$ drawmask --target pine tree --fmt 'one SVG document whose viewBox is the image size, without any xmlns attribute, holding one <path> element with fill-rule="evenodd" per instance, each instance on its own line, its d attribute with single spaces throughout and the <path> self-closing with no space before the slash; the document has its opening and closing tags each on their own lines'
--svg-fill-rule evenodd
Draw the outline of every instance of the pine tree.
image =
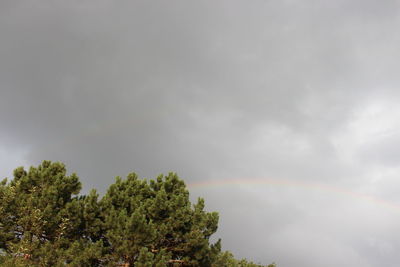
<svg viewBox="0 0 400 267">
<path fill-rule="evenodd" d="M 90 201 L 95 196 L 81 197 L 76 196 L 82 187 L 78 177 L 74 174 L 67 176 L 65 165 L 57 162 L 44 161 L 37 168 L 31 167 L 27 172 L 21 167 L 14 170 L 14 179 L 8 183 L 5 179 L 0 186 L 0 247 L 6 255 L 13 255 L 13 263 L 32 265 L 33 264 L 44 266 L 58 266 L 73 260 L 68 258 L 68 250 L 73 249 L 77 246 L 98 247 L 102 244 L 93 242 L 90 237 L 93 226 L 87 227 L 88 223 L 95 225 L 90 219 L 90 209 L 84 207 L 90 207 Z M 81 248 L 80 252 L 86 250 Z"/>
<path fill-rule="evenodd" d="M 170 263 L 185 264 L 191 266 L 210 266 L 218 252 L 209 242 L 209 237 L 217 230 L 218 218 L 217 213 L 208 213 L 204 211 L 204 201 L 200 198 L 197 204 L 192 206 L 189 199 L 189 194 L 183 181 L 175 174 L 171 173 L 167 176 L 160 176 L 155 180 L 148 181 L 138 179 L 137 175 L 132 173 L 124 180 L 117 178 L 115 184 L 111 185 L 109 190 L 101 202 L 106 212 L 104 216 L 107 230 L 106 237 L 110 244 L 110 256 L 119 261 L 124 262 L 126 266 L 135 266 L 143 252 L 142 248 L 146 248 L 146 255 L 153 258 L 160 254 Z"/>
<path fill-rule="evenodd" d="M 14 170 L 14 177 L 11 181 L 3 180 L 0 184 L 0 266 L 7 266 L 114 266 L 137 267 L 175 267 L 179 266 L 206 267 L 262 267 L 246 260 L 236 260 L 230 252 L 221 252 L 221 240 L 212 245 L 209 238 L 216 232 L 218 223 L 218 214 L 214 212 L 206 212 L 204 200 L 199 198 L 196 204 L 192 204 L 189 199 L 189 193 L 184 182 L 174 172 L 150 181 L 140 179 L 133 173 L 128 175 L 126 179 L 117 178 L 102 198 L 93 190 L 87 195 L 78 195 L 81 188 L 81 183 L 75 174 L 67 175 L 65 165 L 57 162 L 44 161 L 37 168 L 32 167 L 27 171 L 21 167 Z"/>
<path fill-rule="evenodd" d="M 225 251 L 220 253 L 215 261 L 212 266 L 215 267 L 262 267 L 262 265 L 256 264 L 252 262 L 245 259 L 238 260 L 234 258 L 233 254 L 229 251 Z M 276 267 L 275 263 L 269 265 L 266 267 Z"/>
</svg>

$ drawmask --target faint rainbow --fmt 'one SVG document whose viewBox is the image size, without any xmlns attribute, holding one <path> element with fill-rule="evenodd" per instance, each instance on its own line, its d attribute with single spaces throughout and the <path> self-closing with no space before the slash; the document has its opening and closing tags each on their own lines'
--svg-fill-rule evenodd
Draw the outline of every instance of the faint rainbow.
<svg viewBox="0 0 400 267">
<path fill-rule="evenodd" d="M 254 178 L 250 179 L 228 179 L 210 180 L 188 184 L 188 188 L 211 188 L 223 186 L 233 185 L 237 185 L 241 186 L 246 185 L 274 185 L 286 187 L 291 187 L 317 191 L 327 193 L 331 193 L 333 194 L 347 196 L 351 198 L 360 200 L 376 204 L 397 212 L 400 212 L 400 204 L 382 199 L 374 196 L 362 193 L 356 192 L 343 188 L 335 186 L 323 184 L 313 183 L 301 181 L 296 181 L 285 179 L 274 179 L 268 178 L 264 179 L 258 178 Z"/>
</svg>

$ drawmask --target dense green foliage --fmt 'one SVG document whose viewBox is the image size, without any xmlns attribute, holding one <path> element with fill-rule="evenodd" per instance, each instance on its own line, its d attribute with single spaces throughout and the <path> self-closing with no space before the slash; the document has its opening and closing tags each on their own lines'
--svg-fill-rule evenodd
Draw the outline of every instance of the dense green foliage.
<svg viewBox="0 0 400 267">
<path fill-rule="evenodd" d="M 189 200 L 189 194 L 184 182 L 172 173 L 166 176 L 160 176 L 155 180 L 142 180 L 132 173 L 125 179 L 117 178 L 102 198 L 93 190 L 87 195 L 78 195 L 82 186 L 75 174 L 68 176 L 64 164 L 45 161 L 36 168 L 32 166 L 27 172 L 21 167 L 14 170 L 14 177 L 11 181 L 3 180 L 0 185 L 0 266 L 126 266 L 149 267 L 177 266 L 224 267 L 258 267 L 261 266 L 244 260 L 236 260 L 230 252 L 221 252 L 221 241 L 210 243 L 210 236 L 217 231 L 218 213 L 204 211 L 204 199 L 199 199 L 193 206 Z"/>
</svg>

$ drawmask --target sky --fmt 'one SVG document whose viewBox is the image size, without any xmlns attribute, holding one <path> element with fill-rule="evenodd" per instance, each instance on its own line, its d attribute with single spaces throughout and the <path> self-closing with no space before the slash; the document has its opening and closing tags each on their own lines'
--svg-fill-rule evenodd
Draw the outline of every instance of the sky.
<svg viewBox="0 0 400 267">
<path fill-rule="evenodd" d="M 220 223 L 215 238 L 222 238 L 223 249 L 262 264 L 277 263 L 279 267 L 319 267 L 348 266 L 352 267 L 399 266 L 400 235 L 398 228 L 400 221 L 400 106 L 399 76 L 400 62 L 400 1 L 356 0 L 255 0 L 251 1 L 223 0 L 188 1 L 184 0 L 153 1 L 69 0 L 1 0 L 0 8 L 0 177 L 11 177 L 13 168 L 40 164 L 41 160 L 63 161 L 71 173 L 76 171 L 83 184 L 83 193 L 95 188 L 103 193 L 116 177 L 135 172 L 141 177 L 153 178 L 162 173 L 175 172 L 188 183 L 193 201 L 200 196 L 205 198 L 207 210 L 220 212 Z"/>
</svg>

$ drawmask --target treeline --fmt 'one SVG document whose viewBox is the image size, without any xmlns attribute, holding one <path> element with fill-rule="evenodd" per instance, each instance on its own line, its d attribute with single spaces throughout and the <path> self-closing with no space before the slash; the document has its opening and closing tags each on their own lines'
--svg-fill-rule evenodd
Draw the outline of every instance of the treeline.
<svg viewBox="0 0 400 267">
<path fill-rule="evenodd" d="M 191 204 L 185 183 L 172 173 L 149 181 L 140 179 L 133 173 L 128 175 L 126 179 L 117 178 L 101 199 L 94 189 L 87 195 L 79 195 L 81 184 L 78 177 L 74 174 L 68 176 L 64 163 L 45 161 L 37 167 L 32 167 L 27 171 L 21 167 L 16 169 L 12 181 L 3 180 L 0 185 L 0 266 L 113 266 L 162 267 L 167 266 L 232 267 L 258 267 L 262 266 L 243 260 L 236 260 L 231 253 L 221 251 L 221 240 L 210 244 L 210 236 L 217 231 L 218 213 L 204 211 L 204 200 L 199 198 L 196 204 Z"/>
</svg>

